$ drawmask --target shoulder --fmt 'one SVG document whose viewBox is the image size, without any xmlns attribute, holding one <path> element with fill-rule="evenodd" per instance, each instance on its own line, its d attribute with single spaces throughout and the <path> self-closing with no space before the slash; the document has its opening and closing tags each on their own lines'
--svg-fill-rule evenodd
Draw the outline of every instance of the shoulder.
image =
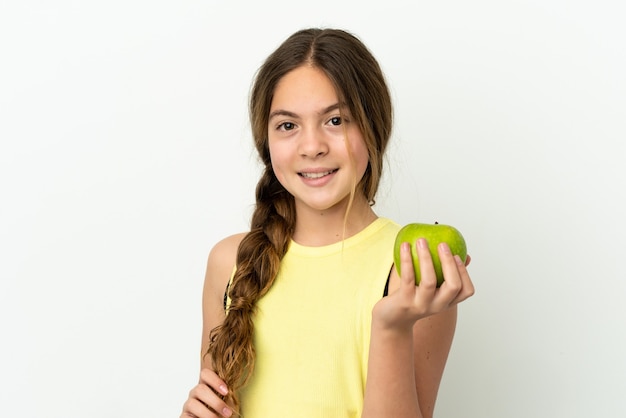
<svg viewBox="0 0 626 418">
<path fill-rule="evenodd" d="M 205 288 L 211 289 L 211 287 L 222 294 L 229 280 L 236 262 L 238 248 L 240 243 L 247 233 L 238 233 L 224 238 L 215 244 L 208 255 L 205 280 Z"/>
<path fill-rule="evenodd" d="M 401 225 L 394 220 L 389 218 L 384 217 L 380 217 L 375 221 L 374 225 L 379 225 L 378 230 L 377 228 L 378 233 L 386 236 L 391 237 L 395 240 L 396 235 L 401 228 Z"/>
<path fill-rule="evenodd" d="M 243 232 L 243 233 L 234 234 L 222 239 L 214 245 L 209 254 L 208 261 L 208 265 L 218 268 L 232 268 L 236 259 L 237 251 L 240 243 L 247 233 Z"/>
</svg>

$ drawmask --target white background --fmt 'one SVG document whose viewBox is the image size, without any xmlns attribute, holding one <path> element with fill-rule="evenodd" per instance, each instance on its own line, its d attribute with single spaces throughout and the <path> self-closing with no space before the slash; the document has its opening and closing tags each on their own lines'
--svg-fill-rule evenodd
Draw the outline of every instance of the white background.
<svg viewBox="0 0 626 418">
<path fill-rule="evenodd" d="M 247 228 L 258 171 L 249 133 L 246 103 L 251 80 L 261 61 L 290 33 L 306 26 L 335 26 L 353 31 L 373 50 L 387 74 L 396 106 L 395 132 L 376 208 L 379 214 L 403 223 L 414 221 L 449 223 L 462 230 L 468 242 L 477 294 L 460 308 L 458 330 L 437 403 L 439 417 L 502 418 L 623 417 L 626 368 L 624 250 L 626 104 L 624 7 L 620 1 L 497 0 L 418 2 L 249 2 L 120 0 L 97 2 L 2 1 L 0 8 L 0 417 L 176 417 L 198 373 L 201 318 L 200 296 L 207 253 L 218 239 Z"/>
</svg>

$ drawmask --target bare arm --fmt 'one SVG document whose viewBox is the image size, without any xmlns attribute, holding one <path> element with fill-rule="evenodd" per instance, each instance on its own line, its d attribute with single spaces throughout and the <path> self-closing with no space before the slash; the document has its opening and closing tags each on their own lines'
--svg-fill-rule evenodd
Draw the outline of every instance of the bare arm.
<svg viewBox="0 0 626 418">
<path fill-rule="evenodd" d="M 473 294 L 474 288 L 464 265 L 444 248 L 439 250 L 446 281 L 440 288 L 436 288 L 436 280 L 428 249 L 418 246 L 422 277 L 421 286 L 415 286 L 408 247 L 402 256 L 403 276 L 399 278 L 393 269 L 389 296 L 378 302 L 373 311 L 370 351 L 363 417 L 368 418 L 389 417 L 432 418 L 438 390 L 454 335 L 457 313 L 456 305 Z"/>
<path fill-rule="evenodd" d="M 201 356 L 201 368 L 211 368 L 210 360 L 208 356 L 204 356 L 208 348 L 211 330 L 222 323 L 225 317 L 224 302 L 224 293 L 234 268 L 236 260 L 236 255 L 238 246 L 245 234 L 238 234 L 226 238 L 215 245 L 211 251 L 208 258 L 203 290 L 202 301 L 203 326 L 202 331 Z"/>
<path fill-rule="evenodd" d="M 184 405 L 181 418 L 196 417 L 200 418 L 219 417 L 228 417 L 232 415 L 232 410 L 222 399 L 219 395 L 227 395 L 228 389 L 224 381 L 213 372 L 210 357 L 205 355 L 210 341 L 210 333 L 212 329 L 221 324 L 225 317 L 224 304 L 224 293 L 234 267 L 238 245 L 245 234 L 238 234 L 227 238 L 216 244 L 211 251 L 208 258 L 203 290 L 202 303 L 203 321 L 201 351 L 201 369 L 198 384 L 190 391 L 189 396 Z"/>
<path fill-rule="evenodd" d="M 455 331 L 457 315 L 457 306 L 446 311 L 418 321 L 414 327 L 414 365 L 416 386 L 420 409 L 424 418 L 432 418 L 434 410 L 435 403 Z"/>
</svg>

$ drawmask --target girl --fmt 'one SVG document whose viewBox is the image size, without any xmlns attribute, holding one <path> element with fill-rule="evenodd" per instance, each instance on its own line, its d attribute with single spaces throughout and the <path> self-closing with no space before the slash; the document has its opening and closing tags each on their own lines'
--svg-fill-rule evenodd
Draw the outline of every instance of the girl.
<svg viewBox="0 0 626 418">
<path fill-rule="evenodd" d="M 249 232 L 228 237 L 216 244 L 209 254 L 203 296 L 203 331 L 200 381 L 190 392 L 181 417 L 310 417 L 432 417 L 436 396 L 455 330 L 457 304 L 475 292 L 464 263 L 443 244 L 439 248 L 446 282 L 438 289 L 426 240 L 419 239 L 417 247 L 423 280 L 416 287 L 408 242 L 402 248 L 402 277 L 393 266 L 393 244 L 400 225 L 376 215 L 372 208 L 382 171 L 383 156 L 392 129 L 392 109 L 389 91 L 380 68 L 372 54 L 354 35 L 338 29 L 307 29 L 292 34 L 261 66 L 252 89 L 249 108 L 255 145 L 265 168 L 256 190 L 256 205 Z"/>
</svg>

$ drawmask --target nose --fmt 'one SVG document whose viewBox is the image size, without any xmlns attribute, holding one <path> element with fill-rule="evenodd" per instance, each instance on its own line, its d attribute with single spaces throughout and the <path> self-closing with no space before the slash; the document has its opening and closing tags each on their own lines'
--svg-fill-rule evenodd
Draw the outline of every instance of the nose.
<svg viewBox="0 0 626 418">
<path fill-rule="evenodd" d="M 327 140 L 324 136 L 324 133 L 317 129 L 310 128 L 302 131 L 301 135 L 299 139 L 298 151 L 301 156 L 311 158 L 315 158 L 327 154 L 329 149 Z"/>
</svg>

